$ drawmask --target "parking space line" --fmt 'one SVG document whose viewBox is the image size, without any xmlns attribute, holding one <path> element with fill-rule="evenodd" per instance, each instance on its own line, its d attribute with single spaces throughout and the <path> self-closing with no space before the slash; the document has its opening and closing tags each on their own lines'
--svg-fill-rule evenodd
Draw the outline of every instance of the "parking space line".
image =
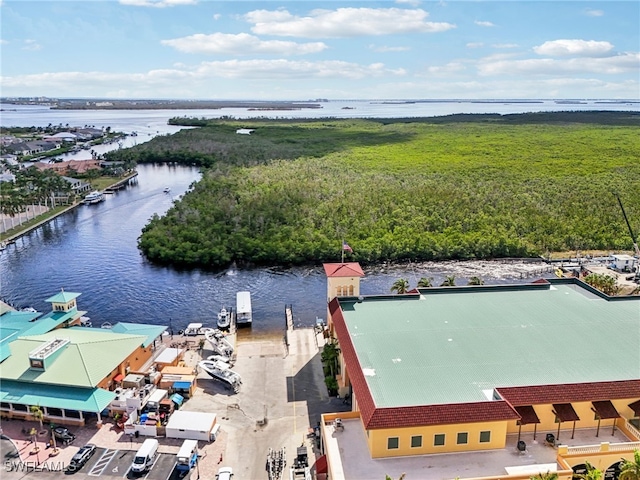
<svg viewBox="0 0 640 480">
<path fill-rule="evenodd" d="M 169 473 L 165 479 L 165 480 L 169 480 L 169 479 L 172 475 L 176 467 L 177 463 L 178 462 L 174 462 L 173 466 L 172 467 L 169 471 Z"/>
<path fill-rule="evenodd" d="M 100 476 L 104 471 L 110 462 L 118 452 L 118 450 L 114 450 L 106 449 L 105 451 L 95 464 L 87 474 L 87 475 L 92 476 Z"/>
</svg>

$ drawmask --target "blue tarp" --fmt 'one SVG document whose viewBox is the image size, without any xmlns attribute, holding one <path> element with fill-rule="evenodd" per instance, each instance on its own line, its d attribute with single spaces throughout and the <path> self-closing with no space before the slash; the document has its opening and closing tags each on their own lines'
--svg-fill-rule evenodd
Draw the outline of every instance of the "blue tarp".
<svg viewBox="0 0 640 480">
<path fill-rule="evenodd" d="M 181 382 L 174 382 L 173 384 L 173 388 L 176 389 L 190 389 L 191 385 L 191 383 L 189 382 L 179 381 Z"/>
<path fill-rule="evenodd" d="M 178 405 L 182 405 L 184 398 L 180 395 L 176 393 L 177 394 L 173 394 L 170 398 L 172 401 Z M 187 382 L 182 382 L 185 383 Z"/>
</svg>

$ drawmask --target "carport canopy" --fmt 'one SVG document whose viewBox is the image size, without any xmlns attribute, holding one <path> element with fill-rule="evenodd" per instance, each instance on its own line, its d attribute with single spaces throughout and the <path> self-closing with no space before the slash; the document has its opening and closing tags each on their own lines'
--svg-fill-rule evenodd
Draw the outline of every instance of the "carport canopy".
<svg viewBox="0 0 640 480">
<path fill-rule="evenodd" d="M 638 417 L 640 417 L 640 400 L 638 400 L 628 405 L 633 411 L 635 416 Z"/>
<path fill-rule="evenodd" d="M 592 403 L 594 410 L 600 419 L 608 419 L 619 418 L 621 414 L 619 414 L 610 400 L 603 401 L 593 401 Z"/>
<path fill-rule="evenodd" d="M 521 425 L 536 424 L 541 423 L 537 415 L 533 406 L 529 405 L 527 406 L 518 406 L 514 407 L 516 411 L 521 417 L 520 423 Z"/>
<path fill-rule="evenodd" d="M 561 404 L 553 404 L 553 412 L 558 418 L 560 422 L 571 421 L 579 421 L 580 419 L 570 403 L 563 403 Z"/>
</svg>

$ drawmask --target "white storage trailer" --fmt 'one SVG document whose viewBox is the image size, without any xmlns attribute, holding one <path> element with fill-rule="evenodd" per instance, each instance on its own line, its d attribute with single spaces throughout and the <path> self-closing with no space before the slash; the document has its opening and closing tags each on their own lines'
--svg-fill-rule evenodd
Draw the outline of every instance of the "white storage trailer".
<svg viewBox="0 0 640 480">
<path fill-rule="evenodd" d="M 236 293 L 236 325 L 251 325 L 252 321 L 252 308 L 251 303 L 250 292 L 246 291 L 241 291 Z"/>
</svg>

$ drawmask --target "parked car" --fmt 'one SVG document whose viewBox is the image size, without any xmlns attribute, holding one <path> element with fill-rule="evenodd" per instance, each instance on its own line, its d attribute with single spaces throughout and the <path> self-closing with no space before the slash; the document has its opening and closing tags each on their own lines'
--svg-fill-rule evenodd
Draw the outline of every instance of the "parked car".
<svg viewBox="0 0 640 480">
<path fill-rule="evenodd" d="M 78 470 L 92 457 L 96 450 L 96 444 L 87 444 L 79 449 L 77 453 L 73 456 L 70 462 L 69 468 L 73 470 L 73 471 Z"/>
<path fill-rule="evenodd" d="M 63 444 L 67 445 L 71 443 L 75 440 L 76 436 L 72 433 L 65 427 L 55 427 L 53 431 L 55 438 L 63 442 Z"/>
<path fill-rule="evenodd" d="M 231 467 L 220 467 L 218 471 L 216 478 L 218 480 L 231 480 L 233 476 L 233 471 Z"/>
</svg>

